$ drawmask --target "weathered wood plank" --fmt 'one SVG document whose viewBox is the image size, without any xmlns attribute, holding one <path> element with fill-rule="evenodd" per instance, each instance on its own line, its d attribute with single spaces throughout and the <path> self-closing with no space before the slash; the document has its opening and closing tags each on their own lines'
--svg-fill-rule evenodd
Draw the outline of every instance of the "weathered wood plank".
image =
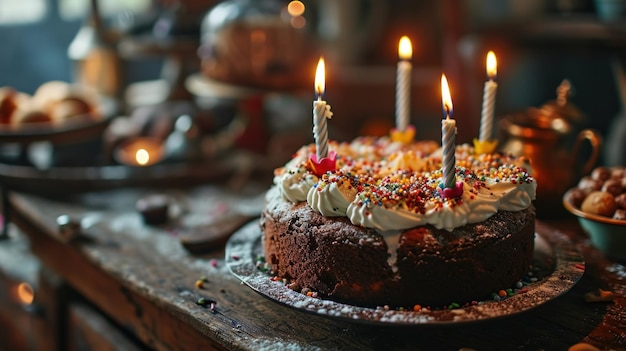
<svg viewBox="0 0 626 351">
<path fill-rule="evenodd" d="M 63 351 L 67 350 L 65 337 L 66 323 L 65 319 L 67 302 L 70 289 L 63 278 L 46 266 L 44 266 L 39 270 L 38 281 L 38 286 L 35 295 L 34 303 L 32 307 L 36 316 L 36 322 L 33 326 L 36 337 L 34 338 L 38 345 L 36 349 L 43 351 Z"/>
<path fill-rule="evenodd" d="M 123 334 L 102 315 L 82 302 L 76 301 L 71 301 L 68 307 L 67 350 L 72 351 L 88 350 L 97 351 L 139 351 L 143 348 L 137 345 L 131 338 L 127 337 Z"/>
<path fill-rule="evenodd" d="M 18 291 L 20 284 L 26 284 L 38 290 L 37 281 L 37 274 L 40 268 L 39 260 L 30 252 L 28 240 L 12 225 L 7 228 L 7 238 L 0 240 L 0 350 L 44 350 L 40 342 L 37 328 L 41 317 L 30 311 L 20 297 Z"/>
<path fill-rule="evenodd" d="M 132 197 L 119 193 L 90 194 L 91 198 L 66 201 L 46 199 L 30 195 L 12 194 L 13 215 L 17 223 L 26 229 L 33 243 L 33 250 L 46 264 L 59 273 L 78 291 L 149 346 L 159 350 L 222 349 L 251 350 L 288 348 L 309 350 L 330 349 L 351 350 L 458 349 L 464 347 L 479 349 L 492 349 L 496 344 L 525 350 L 548 349 L 565 349 L 582 340 L 606 349 L 626 350 L 624 317 L 625 297 L 624 266 L 607 260 L 590 247 L 575 225 L 562 230 L 575 241 L 585 256 L 588 272 L 570 292 L 544 305 L 527 312 L 501 319 L 460 325 L 436 326 L 385 326 L 346 322 L 304 313 L 277 304 L 258 295 L 231 276 L 224 265 L 222 249 L 198 256 L 189 255 L 181 246 L 172 227 L 144 227 L 132 209 Z M 54 219 L 61 214 L 92 217 L 92 222 L 85 230 L 86 239 L 69 245 L 54 239 L 57 230 Z M 612 290 L 618 294 L 613 303 L 592 304 L 584 302 L 583 294 L 599 288 Z M 215 312 L 195 304 L 200 296 L 216 301 Z M 194 282 L 204 275 L 208 280 L 202 289 L 197 289 Z M 613 273 L 606 268 L 613 265 L 619 265 Z M 193 198 L 193 192 L 177 194 Z M 548 227 L 540 223 L 540 230 Z"/>
</svg>

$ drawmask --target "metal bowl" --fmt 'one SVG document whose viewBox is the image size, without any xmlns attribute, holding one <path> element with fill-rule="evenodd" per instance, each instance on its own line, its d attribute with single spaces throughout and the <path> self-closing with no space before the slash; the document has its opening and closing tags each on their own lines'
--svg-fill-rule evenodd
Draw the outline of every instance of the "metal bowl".
<svg viewBox="0 0 626 351">
<path fill-rule="evenodd" d="M 608 257 L 621 260 L 626 260 L 626 220 L 620 220 L 583 212 L 573 204 L 572 197 L 573 188 L 564 194 L 563 201 L 564 208 L 577 217 L 580 224 L 583 229 L 589 236 L 593 245 L 602 251 Z"/>
</svg>

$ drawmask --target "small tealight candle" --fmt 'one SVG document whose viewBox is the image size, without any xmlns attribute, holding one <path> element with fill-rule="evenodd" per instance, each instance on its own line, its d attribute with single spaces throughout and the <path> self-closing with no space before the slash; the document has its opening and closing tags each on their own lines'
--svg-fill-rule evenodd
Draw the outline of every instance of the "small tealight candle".
<svg viewBox="0 0 626 351">
<path fill-rule="evenodd" d="M 135 137 L 127 140 L 121 143 L 116 149 L 114 157 L 117 161 L 123 164 L 131 166 L 147 166 L 155 164 L 161 161 L 165 155 L 165 151 L 164 143 L 160 139 L 147 137 Z"/>
<path fill-rule="evenodd" d="M 496 57 L 493 51 L 489 51 L 487 55 L 486 64 L 486 68 L 489 79 L 485 82 L 480 127 L 479 140 L 484 142 L 492 139 L 493 131 L 493 125 L 497 85 L 495 81 L 497 73 L 497 62 Z"/>
</svg>

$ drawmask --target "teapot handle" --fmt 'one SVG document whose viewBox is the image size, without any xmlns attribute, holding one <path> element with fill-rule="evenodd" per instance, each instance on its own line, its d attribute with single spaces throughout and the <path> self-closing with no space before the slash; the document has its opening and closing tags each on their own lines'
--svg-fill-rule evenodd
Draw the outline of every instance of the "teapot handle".
<svg viewBox="0 0 626 351">
<path fill-rule="evenodd" d="M 582 174 L 589 174 L 593 168 L 597 160 L 601 150 L 602 141 L 602 137 L 597 131 L 590 129 L 584 129 L 579 133 L 573 148 L 573 154 L 576 158 L 580 150 L 581 145 L 583 141 L 588 140 L 591 146 L 592 150 L 591 155 L 585 163 L 582 170 L 583 170 Z"/>
</svg>

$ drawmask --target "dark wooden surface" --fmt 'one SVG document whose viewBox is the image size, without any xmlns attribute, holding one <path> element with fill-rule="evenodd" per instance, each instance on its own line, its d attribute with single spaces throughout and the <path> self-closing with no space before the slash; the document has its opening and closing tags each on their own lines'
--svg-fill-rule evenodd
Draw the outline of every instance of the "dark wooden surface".
<svg viewBox="0 0 626 351">
<path fill-rule="evenodd" d="M 33 287 L 37 287 L 37 273 L 39 269 L 39 263 L 28 250 L 28 241 L 22 236 L 14 235 L 15 231 L 12 225 L 10 239 L 0 241 L 0 350 L 19 350 L 36 349 L 40 344 L 35 341 L 33 328 L 36 324 L 36 317 L 26 309 L 18 293 L 18 286 L 23 283 L 27 283 Z"/>
<path fill-rule="evenodd" d="M 29 236 L 32 250 L 45 265 L 56 272 L 89 301 L 149 347 L 158 350 L 207 350 L 212 349 L 257 350 L 294 349 L 313 350 L 457 350 L 464 348 L 479 350 L 504 349 L 531 350 L 566 350 L 572 345 L 585 342 L 604 350 L 626 350 L 626 269 L 623 264 L 606 259 L 600 252 L 591 247 L 573 219 L 537 222 L 538 230 L 557 230 L 568 235 L 581 252 L 586 262 L 586 271 L 582 279 L 567 293 L 530 311 L 499 319 L 460 325 L 433 326 L 429 325 L 403 326 L 378 325 L 348 322 L 304 313 L 275 303 L 257 294 L 233 277 L 224 264 L 224 248 L 220 247 L 201 255 L 191 255 L 179 244 L 175 225 L 152 227 L 144 226 L 132 205 L 141 194 L 130 189 L 97 193 L 92 193 L 63 200 L 54 200 L 22 193 L 10 193 L 11 218 Z M 187 219 L 209 217 L 220 208 L 219 203 L 238 198 L 217 188 L 208 187 L 202 190 L 176 191 L 173 196 L 187 204 L 181 213 L 187 213 Z M 83 219 L 83 237 L 69 244 L 59 239 L 56 217 L 63 213 Z M 616 296 L 612 302 L 593 303 L 585 302 L 584 295 L 599 288 L 612 291 Z M 195 302 L 201 297 L 215 301 L 215 310 L 200 306 Z M 204 276 L 207 280 L 202 289 L 195 287 L 195 281 Z"/>
<path fill-rule="evenodd" d="M 68 308 L 68 319 L 67 338 L 68 342 L 66 348 L 69 351 L 91 350 L 96 351 L 113 351 L 117 350 L 132 351 L 141 351 L 141 347 L 134 344 L 110 323 L 108 322 L 106 318 L 85 304 L 78 302 L 72 302 Z"/>
</svg>

